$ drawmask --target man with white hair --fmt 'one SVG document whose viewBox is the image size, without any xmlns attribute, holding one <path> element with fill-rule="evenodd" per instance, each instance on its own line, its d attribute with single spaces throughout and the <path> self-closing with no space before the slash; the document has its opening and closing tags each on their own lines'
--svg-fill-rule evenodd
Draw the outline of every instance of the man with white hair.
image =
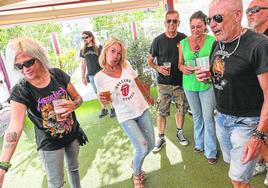
<svg viewBox="0 0 268 188">
<path fill-rule="evenodd" d="M 208 23 L 217 41 L 212 50 L 210 58 L 210 63 L 211 67 L 210 71 L 211 75 L 207 74 L 205 70 L 198 68 L 195 69 L 196 76 L 199 81 L 207 82 L 211 77 L 214 84 L 217 111 L 215 119 L 217 137 L 219 141 L 224 161 L 230 164 L 229 175 L 234 188 L 250 188 L 251 186 L 249 182 L 251 178 L 256 163 L 255 158 L 257 157 L 264 142 L 267 137 L 268 129 L 268 41 L 266 37 L 262 35 L 242 27 L 241 23 L 243 12 L 243 5 L 242 0 L 213 0 L 210 5 L 209 12 Z"/>
<path fill-rule="evenodd" d="M 255 30 L 256 32 L 266 34 L 264 35 L 268 36 L 268 0 L 253 0 L 249 5 L 248 9 L 246 11 L 248 22 L 249 27 Z"/>
<path fill-rule="evenodd" d="M 254 0 L 250 2 L 248 9 L 246 9 L 247 18 L 248 22 L 248 26 L 252 29 L 259 33 L 262 33 L 268 37 L 268 0 Z M 262 160 L 264 159 L 260 159 L 258 163 L 256 165 L 253 174 L 253 176 L 264 173 L 267 171 L 266 177 L 264 181 L 264 184 L 268 186 L 268 163 L 266 163 Z"/>
</svg>

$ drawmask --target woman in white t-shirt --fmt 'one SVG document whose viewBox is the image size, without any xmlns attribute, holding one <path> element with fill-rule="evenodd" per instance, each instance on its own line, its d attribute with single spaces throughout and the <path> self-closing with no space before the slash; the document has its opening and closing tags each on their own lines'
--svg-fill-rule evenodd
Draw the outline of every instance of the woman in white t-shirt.
<svg viewBox="0 0 268 188">
<path fill-rule="evenodd" d="M 111 102 L 115 109 L 117 116 L 117 118 L 122 128 L 129 138 L 136 150 L 133 159 L 132 167 L 133 169 L 133 180 L 135 188 L 144 188 L 143 181 L 145 173 L 142 169 L 143 160 L 153 148 L 155 140 L 153 127 L 151 121 L 148 109 L 149 105 L 154 103 L 153 99 L 143 86 L 142 82 L 138 79 L 137 74 L 127 62 L 125 58 L 126 52 L 124 45 L 118 39 L 110 39 L 105 45 L 100 56 L 99 61 L 100 64 L 103 69 L 95 75 L 95 81 L 100 101 L 104 104 Z M 105 96 L 105 92 L 109 92 L 108 96 Z"/>
</svg>

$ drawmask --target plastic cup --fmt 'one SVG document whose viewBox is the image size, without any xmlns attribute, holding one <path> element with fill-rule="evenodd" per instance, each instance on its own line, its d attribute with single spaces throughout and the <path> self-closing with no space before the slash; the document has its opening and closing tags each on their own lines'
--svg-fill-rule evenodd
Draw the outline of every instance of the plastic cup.
<svg viewBox="0 0 268 188">
<path fill-rule="evenodd" d="M 102 91 L 101 94 L 100 92 L 101 96 L 105 97 L 106 101 L 111 101 L 111 94 L 109 90 L 104 90 L 106 91 Z"/>
<path fill-rule="evenodd" d="M 204 57 L 196 58 L 196 64 L 199 68 L 200 67 L 201 70 L 204 70 L 209 69 L 209 56 Z"/>
<path fill-rule="evenodd" d="M 164 62 L 163 65 L 166 71 L 167 70 L 168 71 L 167 75 L 169 76 L 171 72 L 171 62 Z"/>
<path fill-rule="evenodd" d="M 196 61 L 194 60 L 187 60 L 186 62 L 185 60 L 185 65 L 191 67 L 191 72 L 194 72 L 194 69 L 196 65 Z"/>
<path fill-rule="evenodd" d="M 54 109 L 56 116 L 57 121 L 62 121 L 66 120 L 66 116 L 63 116 L 63 115 L 66 111 L 66 109 L 61 106 L 60 105 L 64 103 L 66 100 L 67 99 L 57 99 L 52 101 L 54 108 Z"/>
<path fill-rule="evenodd" d="M 210 77 L 210 68 L 209 70 L 210 66 L 209 61 L 209 56 L 205 56 L 205 57 L 196 58 L 196 65 L 202 70 L 206 73 L 206 77 Z"/>
</svg>

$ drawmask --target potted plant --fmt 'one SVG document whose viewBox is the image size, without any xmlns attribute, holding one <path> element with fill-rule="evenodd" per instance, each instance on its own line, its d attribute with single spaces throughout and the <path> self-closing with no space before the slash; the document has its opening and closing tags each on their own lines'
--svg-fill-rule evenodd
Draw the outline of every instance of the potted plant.
<svg viewBox="0 0 268 188">
<path fill-rule="evenodd" d="M 143 82 L 145 86 L 148 90 L 149 93 L 150 89 L 150 88 L 153 82 L 151 69 L 149 67 L 146 61 L 147 59 L 149 48 L 149 44 L 150 44 L 149 40 L 144 37 L 141 37 L 136 40 L 134 40 L 128 44 L 127 51 L 127 58 L 134 69 L 137 71 L 139 79 Z"/>
</svg>

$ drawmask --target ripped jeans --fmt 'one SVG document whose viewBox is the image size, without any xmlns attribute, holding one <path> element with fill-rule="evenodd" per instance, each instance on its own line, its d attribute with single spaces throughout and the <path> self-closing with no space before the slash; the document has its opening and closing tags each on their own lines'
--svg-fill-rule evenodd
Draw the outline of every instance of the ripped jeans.
<svg viewBox="0 0 268 188">
<path fill-rule="evenodd" d="M 146 110 L 142 115 L 134 119 L 128 120 L 122 123 L 121 122 L 121 126 L 124 131 L 127 135 L 131 142 L 135 148 L 135 153 L 133 159 L 133 167 L 134 175 L 138 175 L 140 174 L 142 170 L 142 166 L 144 159 L 154 147 L 155 142 L 154 131 L 151 121 L 150 114 L 148 110 Z"/>
<path fill-rule="evenodd" d="M 45 169 L 48 182 L 48 188 L 63 188 L 64 186 L 64 158 L 65 158 L 68 177 L 70 184 L 72 188 L 79 188 L 81 187 L 80 182 L 79 170 L 78 159 L 79 147 L 80 147 L 78 142 L 76 138 L 75 140 L 68 145 L 63 148 L 57 150 L 49 151 L 45 151 L 41 149 L 39 150 L 39 154 L 43 162 Z"/>
</svg>

